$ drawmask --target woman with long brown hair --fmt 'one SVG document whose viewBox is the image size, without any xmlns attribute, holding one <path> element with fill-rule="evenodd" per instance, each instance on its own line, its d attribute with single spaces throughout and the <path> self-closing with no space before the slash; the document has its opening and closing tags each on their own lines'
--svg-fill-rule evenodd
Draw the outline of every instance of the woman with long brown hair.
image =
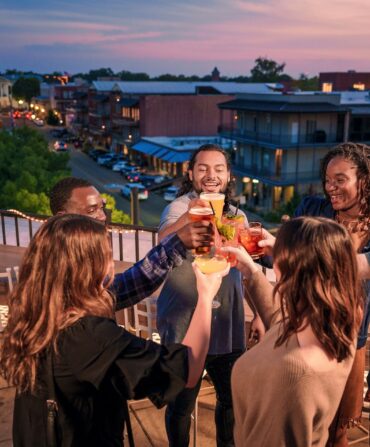
<svg viewBox="0 0 370 447">
<path fill-rule="evenodd" d="M 322 160 L 321 169 L 321 177 L 325 198 L 317 197 L 306 197 L 298 207 L 294 216 L 322 216 L 335 220 L 348 230 L 357 253 L 370 253 L 370 146 L 358 143 L 345 142 L 331 149 Z M 348 447 L 347 429 L 358 424 L 361 418 L 363 398 L 363 379 L 365 364 L 365 357 L 366 343 L 370 318 L 370 280 L 362 282 L 365 292 L 364 316 L 359 332 L 356 355 L 350 376 L 348 380 L 338 412 L 333 422 L 327 447 Z"/>
<path fill-rule="evenodd" d="M 237 446 L 282 447 L 301 446 L 299 447 L 324 446 L 328 438 L 330 424 L 338 407 L 353 361 L 358 330 L 362 317 L 363 301 L 359 285 L 355 253 L 348 232 L 337 223 L 328 219 L 307 217 L 294 219 L 282 225 L 278 233 L 273 251 L 274 265 L 277 281 L 274 289 L 244 249 L 229 247 L 225 250 L 236 253 L 238 261 L 237 267 L 243 273 L 246 286 L 253 297 L 259 314 L 268 330 L 262 340 L 236 362 L 232 376 L 233 401 L 235 418 L 234 438 Z"/>
<path fill-rule="evenodd" d="M 159 408 L 185 387 L 191 387 L 196 384 L 202 371 L 209 341 L 212 299 L 221 284 L 221 275 L 203 275 L 195 268 L 199 297 L 190 326 L 182 343 L 166 347 L 135 337 L 117 325 L 114 320 L 114 298 L 108 289 L 113 277 L 113 261 L 108 234 L 103 224 L 86 216 L 66 214 L 50 218 L 38 231 L 28 247 L 19 274 L 19 281 L 10 298 L 9 320 L 4 335 L 3 346 L 0 356 L 0 374 L 17 389 L 14 408 L 13 435 L 14 446 L 46 446 L 47 428 L 46 402 L 51 393 L 48 377 L 52 376 L 58 404 L 58 446 L 122 446 L 123 421 L 123 400 L 148 396 Z"/>
</svg>

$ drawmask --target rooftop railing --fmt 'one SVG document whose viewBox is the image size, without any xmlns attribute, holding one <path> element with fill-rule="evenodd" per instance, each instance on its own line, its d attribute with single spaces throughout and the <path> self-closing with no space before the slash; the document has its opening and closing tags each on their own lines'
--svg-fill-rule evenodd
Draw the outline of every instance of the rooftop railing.
<svg viewBox="0 0 370 447">
<path fill-rule="evenodd" d="M 126 224 L 115 224 L 108 225 L 108 230 L 111 236 L 113 252 L 113 259 L 122 261 L 135 262 L 143 258 L 150 249 L 157 244 L 157 228 Z M 49 216 L 37 215 L 29 213 L 25 214 L 16 210 L 0 210 L 0 244 L 27 247 L 34 234 L 42 224 Z"/>
</svg>

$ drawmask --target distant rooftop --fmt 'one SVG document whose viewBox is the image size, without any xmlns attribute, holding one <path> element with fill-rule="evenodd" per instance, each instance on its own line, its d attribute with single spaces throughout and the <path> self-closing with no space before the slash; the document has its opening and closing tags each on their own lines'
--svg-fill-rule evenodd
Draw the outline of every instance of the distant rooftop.
<svg viewBox="0 0 370 447">
<path fill-rule="evenodd" d="M 281 88 L 280 84 L 251 83 L 221 82 L 184 82 L 136 81 L 122 81 L 115 83 L 114 89 L 127 94 L 192 94 L 201 93 L 203 89 L 205 93 L 224 94 L 253 93 L 268 93 L 275 89 Z"/>
</svg>

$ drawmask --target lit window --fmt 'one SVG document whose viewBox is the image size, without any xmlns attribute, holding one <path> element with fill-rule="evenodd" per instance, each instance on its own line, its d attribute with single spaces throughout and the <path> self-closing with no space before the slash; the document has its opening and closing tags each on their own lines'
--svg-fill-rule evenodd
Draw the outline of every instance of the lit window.
<svg viewBox="0 0 370 447">
<path fill-rule="evenodd" d="M 333 84 L 331 83 L 323 83 L 322 86 L 322 91 L 325 92 L 332 92 L 332 90 Z"/>
<path fill-rule="evenodd" d="M 353 89 L 361 91 L 364 91 L 365 89 L 365 84 L 363 83 L 357 82 L 359 83 L 354 83 L 353 85 Z"/>
</svg>

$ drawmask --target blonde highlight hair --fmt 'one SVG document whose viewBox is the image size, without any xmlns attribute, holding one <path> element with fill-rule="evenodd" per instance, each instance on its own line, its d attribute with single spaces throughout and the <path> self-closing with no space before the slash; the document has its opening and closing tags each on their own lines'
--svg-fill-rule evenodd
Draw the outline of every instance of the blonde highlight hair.
<svg viewBox="0 0 370 447">
<path fill-rule="evenodd" d="M 315 335 L 328 355 L 341 361 L 349 356 L 361 322 L 364 301 L 358 277 L 356 255 L 349 235 L 346 229 L 334 221 L 320 217 L 300 217 L 284 223 L 278 233 L 274 249 L 274 261 L 281 275 L 274 291 L 274 297 L 279 296 L 282 314 L 282 331 L 275 345 L 280 346 L 292 335 L 310 324 Z"/>
<path fill-rule="evenodd" d="M 56 348 L 56 339 L 60 331 L 74 323 L 83 316 L 90 315 L 113 318 L 114 299 L 107 289 L 110 283 L 108 275 L 112 276 L 112 254 L 108 235 L 105 227 L 102 223 L 88 217 L 74 214 L 65 214 L 52 217 L 42 225 L 31 241 L 25 255 L 19 274 L 19 282 L 10 296 L 9 317 L 4 336 L 3 348 L 0 354 L 0 372 L 7 381 L 17 387 L 18 391 L 34 390 L 39 359 L 51 347 Z"/>
</svg>

